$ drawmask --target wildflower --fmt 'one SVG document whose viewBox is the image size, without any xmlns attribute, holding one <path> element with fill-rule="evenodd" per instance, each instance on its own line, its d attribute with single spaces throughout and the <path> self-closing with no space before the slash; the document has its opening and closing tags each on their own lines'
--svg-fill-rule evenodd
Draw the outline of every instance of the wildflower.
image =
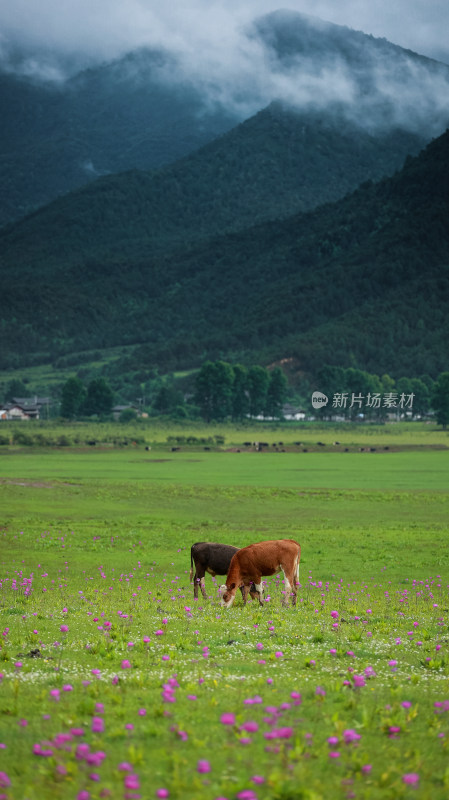
<svg viewBox="0 0 449 800">
<path fill-rule="evenodd" d="M 403 701 L 401 704 L 402 707 L 406 709 L 410 708 L 412 705 L 413 704 L 409 701 Z"/>
<path fill-rule="evenodd" d="M 60 631 L 63 633 L 67 633 L 69 629 L 68 625 L 64 624 L 60 626 Z"/>
<path fill-rule="evenodd" d="M 332 758 L 338 758 L 340 757 L 340 753 L 337 751 L 330 751 L 329 753 L 329 757 Z"/>
<path fill-rule="evenodd" d="M 265 778 L 263 776 L 255 775 L 250 779 L 254 782 L 253 783 L 261 785 L 262 784 L 265 782 Z"/>
<path fill-rule="evenodd" d="M 354 687 L 358 687 L 356 688 L 362 687 L 366 685 L 365 679 L 364 679 L 363 675 L 355 675 L 354 673 L 353 677 Z"/>
<path fill-rule="evenodd" d="M 170 655 L 162 655 L 162 660 L 167 661 L 168 661 L 170 657 L 168 656 Z"/>
<path fill-rule="evenodd" d="M 90 751 L 90 746 L 86 743 L 82 743 L 77 746 L 75 753 L 75 755 L 78 760 L 85 760 Z"/>
<path fill-rule="evenodd" d="M 326 694 L 325 690 L 320 686 L 317 686 L 315 692 L 316 695 L 319 696 L 325 696 Z"/>
<path fill-rule="evenodd" d="M 329 746 L 333 747 L 337 745 L 339 741 L 338 737 L 334 736 L 332 736 L 327 739 Z"/>
<path fill-rule="evenodd" d="M 6 772 L 2 771 L 0 771 L 0 787 L 5 788 L 10 787 L 11 783 L 10 779 Z"/>
<path fill-rule="evenodd" d="M 68 692 L 73 690 L 73 686 L 70 684 L 66 684 L 64 685 L 63 686 L 63 691 Z"/>
<path fill-rule="evenodd" d="M 92 722 L 92 732 L 96 733 L 100 733 L 104 732 L 104 720 L 100 717 L 93 717 Z"/>
<path fill-rule="evenodd" d="M 50 691 L 50 695 L 52 699 L 56 702 L 58 702 L 60 698 L 60 690 L 58 689 L 51 689 Z"/>
<path fill-rule="evenodd" d="M 121 668 L 123 669 L 127 669 L 131 668 L 131 664 L 129 660 L 125 659 L 121 661 Z"/>
<path fill-rule="evenodd" d="M 138 776 L 135 774 L 131 773 L 131 774 L 126 775 L 124 779 L 124 784 L 125 788 L 130 789 L 138 789 L 140 785 Z"/>
<path fill-rule="evenodd" d="M 211 771 L 211 767 L 209 761 L 205 760 L 199 760 L 197 764 L 197 772 L 201 774 L 209 773 Z"/>
<path fill-rule="evenodd" d="M 403 783 L 410 785 L 415 785 L 419 783 L 419 775 L 416 773 L 407 773 L 402 776 Z"/>
<path fill-rule="evenodd" d="M 168 790 L 164 788 L 161 788 L 156 791 L 156 797 L 159 798 L 168 798 L 169 796 L 169 792 Z"/>
<path fill-rule="evenodd" d="M 335 610 L 334 610 L 330 612 L 330 616 L 334 619 L 338 619 L 339 617 L 339 613 Z"/>
<path fill-rule="evenodd" d="M 370 773 L 372 769 L 372 765 L 368 764 L 367 765 L 363 765 L 361 768 L 362 773 L 367 774 L 369 774 Z"/>
<path fill-rule="evenodd" d="M 234 725 L 235 723 L 235 715 L 230 712 L 226 712 L 222 714 L 220 718 L 220 722 L 224 725 Z"/>
<path fill-rule="evenodd" d="M 358 742 L 361 738 L 360 734 L 358 734 L 355 730 L 351 729 L 348 729 L 343 732 L 344 743 L 349 744 L 354 742 Z"/>
<path fill-rule="evenodd" d="M 146 709 L 142 708 L 140 710 L 139 708 L 138 714 L 141 716 L 145 716 L 147 712 L 146 713 Z"/>
<path fill-rule="evenodd" d="M 249 721 L 244 723 L 240 726 L 242 731 L 243 730 L 252 733 L 257 732 L 259 728 L 258 723 L 254 721 Z"/>
</svg>

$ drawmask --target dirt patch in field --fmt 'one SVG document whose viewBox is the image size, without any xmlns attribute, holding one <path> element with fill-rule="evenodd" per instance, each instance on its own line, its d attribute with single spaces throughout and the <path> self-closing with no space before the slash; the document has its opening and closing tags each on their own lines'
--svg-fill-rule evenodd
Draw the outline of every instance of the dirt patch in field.
<svg viewBox="0 0 449 800">
<path fill-rule="evenodd" d="M 33 481 L 17 480 L 8 480 L 0 477 L 0 483 L 5 484 L 19 486 L 24 487 L 39 488 L 54 489 L 59 487 L 57 486 L 72 486 L 75 484 L 65 483 L 54 483 Z"/>
</svg>

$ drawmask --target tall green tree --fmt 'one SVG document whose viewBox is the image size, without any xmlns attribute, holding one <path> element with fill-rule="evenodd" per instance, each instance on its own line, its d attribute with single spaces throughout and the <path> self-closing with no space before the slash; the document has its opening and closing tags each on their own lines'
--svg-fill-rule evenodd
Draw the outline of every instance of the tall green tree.
<svg viewBox="0 0 449 800">
<path fill-rule="evenodd" d="M 250 416 L 255 417 L 264 413 L 266 405 L 267 394 L 270 377 L 268 371 L 264 368 L 260 366 L 252 366 L 248 372 L 248 382 L 249 410 Z"/>
<path fill-rule="evenodd" d="M 200 408 L 201 416 L 208 422 L 212 420 L 220 420 L 224 419 L 232 413 L 232 397 L 234 377 L 234 372 L 232 367 L 229 363 L 221 361 L 207 361 L 202 366 L 196 378 L 196 386 L 195 401 Z"/>
<path fill-rule="evenodd" d="M 232 394 L 232 418 L 235 420 L 242 420 L 249 412 L 248 381 L 248 372 L 247 368 L 239 364 L 238 364 L 233 367 L 234 375 Z"/>
<path fill-rule="evenodd" d="M 72 419 L 77 417 L 82 409 L 86 400 L 86 390 L 81 380 L 77 377 L 73 376 L 66 381 L 62 388 L 61 411 L 60 409 L 61 416 L 67 419 Z"/>
<path fill-rule="evenodd" d="M 287 379 L 283 371 L 278 367 L 277 367 L 269 373 L 269 381 L 266 398 L 265 411 L 266 416 L 280 419 L 283 415 L 283 406 L 285 402 L 287 394 Z"/>
<path fill-rule="evenodd" d="M 439 376 L 433 388 L 432 407 L 436 414 L 437 423 L 443 426 L 443 429 L 446 429 L 449 423 L 449 372 L 442 372 Z"/>
<path fill-rule="evenodd" d="M 83 413 L 88 416 L 96 414 L 99 416 L 107 416 L 111 414 L 114 398 L 114 394 L 110 386 L 104 378 L 98 378 L 91 381 L 88 386 L 87 390 L 87 394 L 83 409 Z"/>
</svg>

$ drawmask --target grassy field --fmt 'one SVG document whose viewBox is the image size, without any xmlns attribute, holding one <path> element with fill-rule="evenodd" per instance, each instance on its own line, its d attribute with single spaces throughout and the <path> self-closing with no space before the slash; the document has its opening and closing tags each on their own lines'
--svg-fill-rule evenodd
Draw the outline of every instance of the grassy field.
<svg viewBox="0 0 449 800">
<path fill-rule="evenodd" d="M 449 598 L 448 501 L 449 452 L 447 434 L 422 424 L 378 427 L 187 428 L 138 426 L 120 431 L 130 444 L 112 443 L 117 428 L 38 428 L 48 436 L 66 435 L 72 446 L 39 448 L 11 445 L 0 448 L 0 612 L 2 631 L 0 658 L 0 798 L 15 800 L 171 797 L 175 799 L 282 800 L 338 798 L 447 798 L 449 794 Z M 295 538 L 302 546 L 298 608 L 282 608 L 280 576 L 266 580 L 264 608 L 237 603 L 229 611 L 221 609 L 216 589 L 221 579 L 206 578 L 210 599 L 194 601 L 189 578 L 191 543 L 206 540 L 242 545 L 270 538 Z M 243 441 L 269 441 L 267 452 L 256 452 Z M 206 451 L 202 441 L 225 436 L 225 443 Z M 170 450 L 177 437 L 185 437 L 178 452 Z M 84 445 L 88 437 L 99 441 L 95 447 Z"/>
</svg>

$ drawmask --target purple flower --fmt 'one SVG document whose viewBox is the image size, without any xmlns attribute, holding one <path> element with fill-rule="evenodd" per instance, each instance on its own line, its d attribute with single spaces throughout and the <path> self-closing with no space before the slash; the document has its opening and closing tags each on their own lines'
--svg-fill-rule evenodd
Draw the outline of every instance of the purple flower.
<svg viewBox="0 0 449 800">
<path fill-rule="evenodd" d="M 68 625 L 64 624 L 60 626 L 60 631 L 64 633 L 67 633 L 69 629 Z"/>
<path fill-rule="evenodd" d="M 123 669 L 127 669 L 131 668 L 131 664 L 129 660 L 125 659 L 121 661 L 121 668 Z"/>
<path fill-rule="evenodd" d="M 235 715 L 230 712 L 226 712 L 222 714 L 220 718 L 220 722 L 224 725 L 234 725 L 235 723 Z"/>
<path fill-rule="evenodd" d="M 10 779 L 6 772 L 2 771 L 0 771 L 0 787 L 5 788 L 10 787 L 11 783 Z"/>
<path fill-rule="evenodd" d="M 161 788 L 156 791 L 156 797 L 159 798 L 168 798 L 169 796 L 169 792 L 168 790 L 164 788 Z"/>
<path fill-rule="evenodd" d="M 96 733 L 100 733 L 104 732 L 104 720 L 100 717 L 93 717 L 92 722 L 92 732 Z"/>
<path fill-rule="evenodd" d="M 352 729 L 348 729 L 343 732 L 343 736 L 345 744 L 349 744 L 354 742 L 358 742 L 361 738 L 361 735 L 356 732 L 356 731 Z"/>
<path fill-rule="evenodd" d="M 199 760 L 197 764 L 197 772 L 201 774 L 209 773 L 211 771 L 211 767 L 209 761 L 205 760 Z"/>
<path fill-rule="evenodd" d="M 412 785 L 417 785 L 419 782 L 419 775 L 416 773 L 407 773 L 402 776 L 402 780 L 405 784 Z"/>
<path fill-rule="evenodd" d="M 129 774 L 125 776 L 124 780 L 124 784 L 125 788 L 130 789 L 138 789 L 140 785 L 138 776 L 135 774 Z"/>
<path fill-rule="evenodd" d="M 258 723 L 254 721 L 247 721 L 241 725 L 241 729 L 247 732 L 252 733 L 257 732 L 259 728 Z"/>
</svg>

